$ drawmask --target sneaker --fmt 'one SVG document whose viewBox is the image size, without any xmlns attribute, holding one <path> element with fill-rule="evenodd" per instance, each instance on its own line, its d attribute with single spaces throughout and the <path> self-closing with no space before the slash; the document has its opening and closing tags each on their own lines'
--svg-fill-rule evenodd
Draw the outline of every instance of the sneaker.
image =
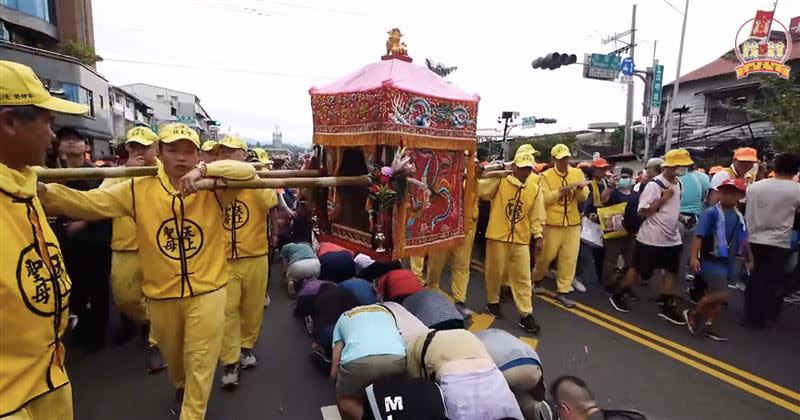
<svg viewBox="0 0 800 420">
<path fill-rule="evenodd" d="M 535 321 L 532 315 L 528 314 L 520 319 L 518 326 L 525 331 L 532 334 L 538 334 L 541 328 Z"/>
<path fill-rule="evenodd" d="M 692 335 L 696 335 L 695 322 L 689 310 L 690 309 L 687 309 L 683 311 L 683 317 L 686 324 L 687 328 Z"/>
<path fill-rule="evenodd" d="M 632 289 L 634 288 L 628 288 L 625 292 L 625 293 L 632 301 L 637 302 L 641 300 L 641 297 Z"/>
<path fill-rule="evenodd" d="M 613 308 L 620 312 L 626 313 L 631 311 L 630 307 L 627 303 L 624 298 L 624 294 L 618 294 L 618 293 L 609 297 L 609 301 Z"/>
<path fill-rule="evenodd" d="M 180 417 L 182 404 L 184 395 L 184 390 L 185 389 L 181 388 L 176 390 L 175 395 L 175 399 L 172 403 L 170 410 L 170 415 L 174 417 Z"/>
<path fill-rule="evenodd" d="M 541 285 L 540 281 L 539 283 L 535 283 L 535 288 L 534 286 L 533 293 L 536 295 L 542 295 L 546 294 L 546 289 L 542 286 Z"/>
<path fill-rule="evenodd" d="M 224 371 L 221 380 L 223 390 L 234 390 L 238 387 L 239 383 L 239 379 L 240 367 L 239 363 L 233 363 L 224 366 Z"/>
<path fill-rule="evenodd" d="M 267 309 L 269 306 L 271 302 L 270 296 L 267 294 L 265 299 L 264 308 L 265 309 Z"/>
<path fill-rule="evenodd" d="M 311 357 L 313 362 L 321 371 L 325 372 L 329 372 L 331 367 L 331 361 L 326 355 L 323 349 L 319 348 L 312 349 Z"/>
<path fill-rule="evenodd" d="M 585 286 L 581 281 L 580 279 L 576 277 L 573 281 L 572 285 L 574 289 L 578 291 L 578 292 L 585 293 L 587 290 Z"/>
<path fill-rule="evenodd" d="M 707 324 L 705 332 L 705 336 L 715 341 L 723 342 L 729 340 L 729 338 L 721 334 L 720 334 L 712 329 L 712 326 Z"/>
<path fill-rule="evenodd" d="M 490 303 L 486 305 L 486 309 L 489 314 L 498 319 L 503 319 L 503 316 L 500 305 L 499 303 L 492 304 Z"/>
<path fill-rule="evenodd" d="M 68 317 L 68 321 L 67 328 L 69 330 L 73 330 L 77 327 L 78 323 L 78 315 L 70 313 Z"/>
<path fill-rule="evenodd" d="M 248 348 L 241 348 L 240 364 L 242 369 L 248 369 L 253 368 L 257 366 L 257 360 L 255 355 L 252 349 Z"/>
<path fill-rule="evenodd" d="M 667 321 L 672 323 L 676 325 L 684 325 L 686 322 L 683 316 L 677 312 L 676 307 L 672 304 L 663 304 L 659 312 L 658 316 Z"/>
<path fill-rule="evenodd" d="M 455 305 L 456 308 L 459 312 L 464 318 L 468 318 L 472 316 L 474 312 L 469 308 L 467 306 L 464 302 L 456 302 Z"/>
<path fill-rule="evenodd" d="M 313 319 L 311 315 L 307 315 L 304 319 L 305 324 L 305 328 L 308 335 L 312 335 L 313 333 Z"/>
<path fill-rule="evenodd" d="M 149 374 L 157 373 L 165 369 L 167 366 L 166 362 L 164 361 L 159 349 L 157 346 L 148 346 L 145 351 L 146 355 L 146 372 Z"/>
<path fill-rule="evenodd" d="M 568 298 L 563 294 L 558 294 L 555 296 L 555 300 L 567 308 L 572 308 L 576 306 L 576 303 Z"/>
</svg>

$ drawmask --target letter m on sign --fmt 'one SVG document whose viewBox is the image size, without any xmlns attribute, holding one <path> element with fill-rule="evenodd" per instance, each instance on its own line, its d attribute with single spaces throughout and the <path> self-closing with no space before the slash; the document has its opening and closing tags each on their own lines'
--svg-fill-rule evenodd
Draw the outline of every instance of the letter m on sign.
<svg viewBox="0 0 800 420">
<path fill-rule="evenodd" d="M 388 415 L 388 413 L 394 411 L 403 411 L 403 406 L 402 397 L 385 397 L 385 411 Z"/>
</svg>

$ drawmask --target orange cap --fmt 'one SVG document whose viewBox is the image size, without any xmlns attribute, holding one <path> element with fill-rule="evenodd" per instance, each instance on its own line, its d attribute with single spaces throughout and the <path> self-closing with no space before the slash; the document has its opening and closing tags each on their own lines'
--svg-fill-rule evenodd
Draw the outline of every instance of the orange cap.
<svg viewBox="0 0 800 420">
<path fill-rule="evenodd" d="M 749 162 L 758 162 L 757 153 L 756 149 L 747 147 L 737 149 L 734 153 L 733 159 L 738 161 Z"/>
<path fill-rule="evenodd" d="M 595 159 L 591 162 L 591 166 L 595 168 L 605 168 L 610 167 L 610 164 L 604 158 L 600 157 L 596 159 Z"/>
<path fill-rule="evenodd" d="M 723 167 L 721 166 L 713 166 L 709 169 L 708 173 L 709 175 L 713 175 L 723 170 Z"/>
</svg>

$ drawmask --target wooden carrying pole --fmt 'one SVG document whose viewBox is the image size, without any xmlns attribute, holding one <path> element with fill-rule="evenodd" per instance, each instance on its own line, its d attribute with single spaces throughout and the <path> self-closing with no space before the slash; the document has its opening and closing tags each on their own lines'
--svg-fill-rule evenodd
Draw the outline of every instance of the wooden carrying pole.
<svg viewBox="0 0 800 420">
<path fill-rule="evenodd" d="M 199 189 L 210 190 L 215 188 L 215 182 L 217 189 L 225 188 L 230 189 L 247 189 L 280 188 L 292 187 L 299 188 L 317 188 L 340 187 L 366 187 L 372 184 L 370 177 L 365 175 L 358 176 L 319 177 L 313 178 L 280 178 L 258 179 L 243 181 L 224 181 L 225 186 L 221 186 L 222 182 L 214 179 L 202 179 L 196 183 Z"/>
<path fill-rule="evenodd" d="M 44 182 L 54 182 L 70 180 L 116 178 L 120 178 L 150 176 L 155 176 L 157 172 L 157 166 L 147 166 L 145 167 L 122 167 L 100 168 L 60 168 L 56 169 L 38 168 L 36 170 L 39 181 Z M 318 170 L 274 170 L 270 171 L 258 171 L 257 173 L 260 178 L 307 178 L 318 177 L 320 173 Z"/>
</svg>

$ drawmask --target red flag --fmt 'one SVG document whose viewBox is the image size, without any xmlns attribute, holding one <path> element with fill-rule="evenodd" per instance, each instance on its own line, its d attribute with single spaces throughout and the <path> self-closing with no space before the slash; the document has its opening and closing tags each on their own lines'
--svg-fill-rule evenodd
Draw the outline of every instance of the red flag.
<svg viewBox="0 0 800 420">
<path fill-rule="evenodd" d="M 750 36 L 756 38 L 766 38 L 770 29 L 773 17 L 773 11 L 757 11 L 756 15 L 754 19 L 752 27 Z"/>
<path fill-rule="evenodd" d="M 800 34 L 800 16 L 799 16 L 792 18 L 790 21 L 790 33 L 794 35 L 795 34 Z"/>
</svg>

